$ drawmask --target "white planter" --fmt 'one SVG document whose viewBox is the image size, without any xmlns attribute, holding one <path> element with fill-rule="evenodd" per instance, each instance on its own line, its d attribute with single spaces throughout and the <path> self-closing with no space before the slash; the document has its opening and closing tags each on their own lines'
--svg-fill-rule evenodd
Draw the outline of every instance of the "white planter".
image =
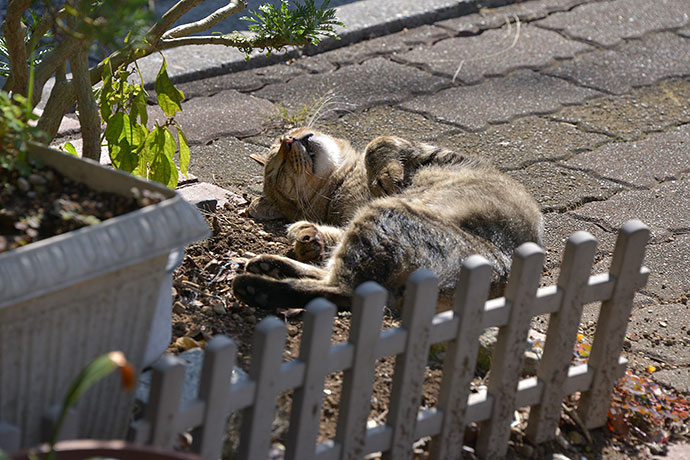
<svg viewBox="0 0 690 460">
<path fill-rule="evenodd" d="M 96 225 L 46 239 L 0 255 L 0 423 L 0 447 L 30 446 L 42 442 L 41 422 L 47 408 L 61 404 L 69 385 L 85 365 L 96 356 L 114 350 L 122 350 L 138 372 L 166 347 L 170 332 L 170 273 L 175 264 L 169 262 L 184 245 L 209 235 L 208 225 L 195 207 L 167 188 L 132 177 L 127 174 L 39 146 L 33 146 L 31 154 L 68 176 L 95 189 L 129 195 L 131 187 L 158 191 L 168 198 L 164 201 L 108 220 Z M 134 396 L 121 391 L 117 376 L 111 376 L 90 390 L 78 404 L 76 436 L 92 438 L 121 438 L 126 434 Z"/>
</svg>

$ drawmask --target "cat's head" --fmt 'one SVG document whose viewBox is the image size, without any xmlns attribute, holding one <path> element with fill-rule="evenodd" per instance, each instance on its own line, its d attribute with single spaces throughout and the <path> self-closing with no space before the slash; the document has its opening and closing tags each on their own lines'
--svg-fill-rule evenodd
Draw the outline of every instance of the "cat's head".
<svg viewBox="0 0 690 460">
<path fill-rule="evenodd" d="M 262 219 L 272 219 L 284 217 L 293 220 L 304 218 L 320 220 L 324 217 L 319 215 L 319 210 L 313 202 L 324 196 L 322 192 L 333 172 L 341 166 L 352 148 L 348 142 L 328 135 L 309 127 L 300 127 L 292 130 L 277 139 L 265 155 L 251 157 L 264 165 L 264 175 L 263 196 L 251 204 L 249 211 L 251 216 Z"/>
</svg>

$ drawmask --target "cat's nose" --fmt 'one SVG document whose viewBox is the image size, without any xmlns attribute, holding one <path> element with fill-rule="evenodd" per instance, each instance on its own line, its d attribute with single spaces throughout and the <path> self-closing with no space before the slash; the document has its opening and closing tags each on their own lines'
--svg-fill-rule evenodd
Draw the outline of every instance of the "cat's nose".
<svg viewBox="0 0 690 460">
<path fill-rule="evenodd" d="M 282 140 L 282 144 L 283 142 L 286 146 L 290 146 L 296 139 L 292 137 L 288 136 L 284 136 Z"/>
</svg>

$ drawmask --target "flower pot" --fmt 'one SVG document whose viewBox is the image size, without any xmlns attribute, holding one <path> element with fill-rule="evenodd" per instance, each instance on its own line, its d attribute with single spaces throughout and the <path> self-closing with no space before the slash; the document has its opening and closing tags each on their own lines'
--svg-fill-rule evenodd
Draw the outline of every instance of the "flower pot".
<svg viewBox="0 0 690 460">
<path fill-rule="evenodd" d="M 201 457 L 190 453 L 178 452 L 154 446 L 150 446 L 129 444 L 122 441 L 79 440 L 59 442 L 56 446 L 56 453 L 55 460 L 82 460 L 96 457 L 123 460 L 201 460 Z M 14 460 L 29 460 L 31 454 L 40 455 L 48 452 L 48 446 L 44 445 L 39 447 L 15 454 L 10 457 Z"/>
<path fill-rule="evenodd" d="M 210 229 L 197 209 L 172 190 L 99 165 L 95 162 L 74 157 L 37 145 L 32 145 L 29 154 L 68 177 L 96 189 L 130 196 L 132 187 L 160 192 L 166 198 L 159 203 L 103 221 L 99 224 L 49 238 L 0 254 L 0 423 L 0 447 L 10 449 L 38 444 L 46 439 L 40 425 L 46 410 L 60 404 L 71 382 L 83 367 L 96 356 L 114 350 L 122 351 L 138 372 L 168 344 L 171 325 L 170 274 L 184 245 L 207 236 Z M 71 434 L 81 438 L 123 438 L 127 430 L 134 396 L 121 391 L 118 380 L 111 376 L 91 389 L 77 405 L 77 432 Z M 159 339 L 150 344 L 152 334 Z"/>
</svg>

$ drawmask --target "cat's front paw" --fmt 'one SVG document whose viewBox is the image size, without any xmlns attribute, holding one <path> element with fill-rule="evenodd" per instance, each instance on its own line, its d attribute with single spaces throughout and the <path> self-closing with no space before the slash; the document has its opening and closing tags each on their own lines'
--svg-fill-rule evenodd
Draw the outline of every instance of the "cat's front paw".
<svg viewBox="0 0 690 460">
<path fill-rule="evenodd" d="M 323 235 L 315 224 L 305 221 L 301 221 L 291 225 L 288 229 L 288 234 L 294 241 L 294 249 L 297 260 L 301 262 L 320 262 L 325 258 L 326 252 L 326 246 Z"/>
</svg>

